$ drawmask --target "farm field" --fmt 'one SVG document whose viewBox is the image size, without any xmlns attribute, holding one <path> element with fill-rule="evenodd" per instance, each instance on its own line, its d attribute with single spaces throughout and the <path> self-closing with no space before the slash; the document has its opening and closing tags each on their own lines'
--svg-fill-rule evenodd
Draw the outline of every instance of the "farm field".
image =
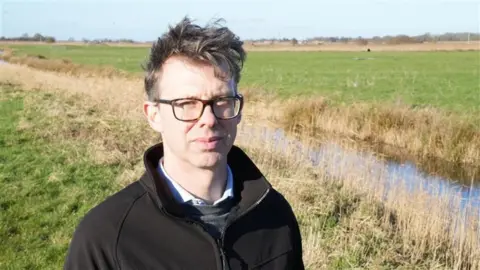
<svg viewBox="0 0 480 270">
<path fill-rule="evenodd" d="M 247 134 L 257 127 L 282 128 L 306 143 L 315 138 L 321 140 L 344 136 L 361 142 L 386 143 L 399 147 L 410 145 L 417 149 L 404 148 L 409 151 L 456 162 L 477 161 L 480 137 L 475 123 L 480 100 L 478 55 L 474 52 L 371 53 L 295 52 L 250 52 L 241 85 L 249 101 L 238 144 L 251 154 L 267 177 L 291 201 L 300 221 L 304 241 L 305 259 L 308 269 L 405 269 L 478 269 L 480 265 L 480 235 L 477 208 L 450 211 L 448 206 L 460 204 L 446 195 L 431 196 L 421 189 L 410 191 L 408 187 L 401 184 L 389 189 L 380 184 L 388 170 L 372 171 L 373 166 L 362 168 L 348 162 L 348 157 L 360 148 L 349 143 L 345 154 L 331 152 L 324 156 L 318 167 L 309 166 L 309 157 L 295 154 L 296 148 L 278 149 L 278 145 L 271 138 Z M 0 217 L 1 239 L 0 268 L 59 269 L 74 227 L 82 215 L 97 202 L 134 180 L 141 171 L 141 152 L 158 139 L 142 119 L 137 102 L 142 101 L 141 61 L 148 52 L 146 48 L 99 47 L 8 46 L 17 49 L 16 54 L 44 55 L 47 59 L 30 62 L 26 65 L 0 64 L 1 146 L 0 184 L 5 187 L 0 195 L 0 208 L 5 214 Z M 63 58 L 92 68 L 92 74 L 69 74 L 47 71 L 50 59 Z M 95 73 L 95 68 L 106 64 L 138 75 L 138 80 L 121 76 L 107 78 Z M 326 171 L 334 159 L 336 166 L 334 176 Z M 429 104 L 436 109 L 414 110 Z M 460 230 L 452 229 L 452 224 L 460 225 Z M 458 212 L 472 214 L 458 217 Z M 365 159 L 369 165 L 377 161 Z"/>
<path fill-rule="evenodd" d="M 337 102 L 401 102 L 409 105 L 432 106 L 461 113 L 475 113 L 480 110 L 479 65 L 480 57 L 477 51 L 458 52 L 453 50 L 443 52 L 284 52 L 249 52 L 240 87 L 269 90 L 285 97 L 301 95 L 323 95 Z M 124 47 L 61 45 L 9 45 L 8 47 L 16 50 L 16 54 L 40 55 L 50 58 L 68 59 L 76 63 L 91 65 L 104 65 L 135 73 L 142 73 L 141 65 L 144 61 L 149 49 L 144 47 Z"/>
<path fill-rule="evenodd" d="M 251 100 L 260 97 L 268 104 L 278 106 L 269 111 L 283 111 L 284 117 L 269 120 L 273 123 L 280 124 L 280 128 L 297 133 L 308 133 L 314 137 L 320 137 L 328 133 L 364 143 L 368 148 L 397 161 L 413 161 L 425 171 L 466 183 L 480 179 L 480 82 L 480 55 L 475 51 L 443 51 L 435 52 L 249 52 L 240 86 L 243 92 L 248 92 Z M 149 48 L 94 45 L 90 46 L 68 45 L 8 45 L 7 49 L 14 49 L 13 54 L 17 56 L 19 62 L 34 67 L 47 70 L 98 74 L 101 68 L 109 67 L 108 74 L 112 74 L 110 69 L 123 71 L 141 80 L 142 72 L 141 67 Z M 52 65 L 52 59 L 65 59 L 74 63 L 66 65 L 61 61 Z M 284 100 L 281 104 L 273 103 L 265 98 L 273 96 L 275 101 Z"/>
</svg>

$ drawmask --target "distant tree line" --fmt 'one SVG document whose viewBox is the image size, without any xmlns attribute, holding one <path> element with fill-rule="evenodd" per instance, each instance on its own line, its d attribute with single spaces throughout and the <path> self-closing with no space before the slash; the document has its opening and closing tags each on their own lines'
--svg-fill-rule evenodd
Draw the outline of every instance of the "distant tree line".
<svg viewBox="0 0 480 270">
<path fill-rule="evenodd" d="M 343 36 L 339 37 L 334 37 L 318 36 L 299 41 L 297 38 L 266 38 L 245 40 L 247 44 L 253 44 L 262 43 L 266 44 L 281 43 L 289 43 L 293 45 L 296 45 L 300 43 L 315 43 L 319 44 L 324 43 L 355 43 L 359 45 L 365 45 L 373 43 L 382 44 L 397 44 L 420 43 L 430 43 L 450 41 L 464 42 L 465 41 L 480 41 L 480 33 L 456 32 L 446 32 L 448 33 L 434 35 L 434 34 L 427 33 L 420 35 L 408 36 L 410 35 L 396 35 L 376 36 L 369 38 L 359 36 L 357 37 L 347 37 Z M 38 33 L 30 36 L 26 33 L 19 37 L 0 37 L 0 41 L 7 41 L 40 42 L 52 43 L 56 42 L 56 38 Z M 135 43 L 135 41 L 131 39 L 110 39 L 106 38 L 100 39 L 88 39 L 84 38 L 80 41 L 86 44 L 119 43 Z M 68 41 L 75 42 L 75 38 L 69 38 Z"/>
<path fill-rule="evenodd" d="M 0 37 L 0 41 L 11 41 L 34 42 L 39 42 L 54 43 L 57 41 L 54 37 L 50 36 L 43 35 L 39 33 L 37 33 L 32 36 L 30 36 L 26 33 L 19 37 L 3 37 L 5 36 Z M 131 39 L 106 39 L 108 38 L 100 39 L 93 39 L 89 40 L 84 38 L 81 42 L 93 44 L 110 43 L 134 43 L 135 41 Z M 67 40 L 70 42 L 75 42 L 75 39 L 71 37 Z"/>
<path fill-rule="evenodd" d="M 135 41 L 131 39 L 106 39 L 108 38 L 100 39 L 89 39 L 83 38 L 82 41 L 84 43 L 89 44 L 93 44 L 112 43 L 135 43 Z M 69 41 L 73 41 L 75 40 L 69 39 Z"/>
<path fill-rule="evenodd" d="M 356 43 L 360 45 L 366 45 L 370 43 L 391 44 L 425 43 L 427 42 L 432 43 L 450 41 L 456 41 L 460 42 L 465 41 L 480 41 L 480 33 L 459 32 L 455 33 L 448 32 L 443 34 L 434 35 L 434 34 L 427 33 L 420 35 L 408 36 L 410 35 L 396 35 L 376 36 L 369 38 L 359 36 L 357 37 L 347 37 L 343 36 L 339 37 L 330 37 L 320 36 L 309 38 L 299 42 L 296 38 L 291 39 L 287 38 L 273 38 L 269 39 L 265 38 L 248 40 L 247 42 L 254 43 L 291 43 L 295 45 L 299 43 Z"/>
<path fill-rule="evenodd" d="M 45 36 L 41 34 L 37 33 L 32 36 L 27 35 L 26 33 L 19 37 L 6 38 L 5 36 L 0 37 L 0 41 L 14 41 L 33 42 L 41 42 L 52 43 L 56 42 L 56 39 L 54 37 L 50 36 Z"/>
</svg>

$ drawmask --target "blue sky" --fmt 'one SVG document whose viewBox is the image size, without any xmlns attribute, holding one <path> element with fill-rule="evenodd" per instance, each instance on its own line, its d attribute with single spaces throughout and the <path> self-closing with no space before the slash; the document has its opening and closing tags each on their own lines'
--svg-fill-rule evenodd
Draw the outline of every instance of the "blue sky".
<svg viewBox="0 0 480 270">
<path fill-rule="evenodd" d="M 19 36 L 25 33 L 32 35 L 37 32 L 64 40 L 72 36 L 76 39 L 87 38 L 129 38 L 141 41 L 155 40 L 167 27 L 187 15 L 202 24 L 214 18 L 222 17 L 226 20 L 226 24 L 243 39 L 256 38 L 294 38 L 301 39 L 316 36 L 359 36 L 370 37 L 376 35 L 416 34 L 454 32 L 480 32 L 480 1 L 405 0 L 401 1 L 333 0 L 297 0 L 293 1 L 279 0 L 194 0 L 166 1 L 162 0 L 150 1 L 97 1 L 89 0 L 37 1 L 29 0 L 17 1 L 0 0 L 0 36 Z"/>
</svg>

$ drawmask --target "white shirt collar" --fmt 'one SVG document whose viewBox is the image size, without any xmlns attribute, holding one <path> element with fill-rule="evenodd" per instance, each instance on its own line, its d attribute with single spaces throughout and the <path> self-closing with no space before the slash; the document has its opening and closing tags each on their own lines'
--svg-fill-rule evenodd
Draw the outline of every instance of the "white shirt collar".
<svg viewBox="0 0 480 270">
<path fill-rule="evenodd" d="M 194 196 L 183 188 L 167 174 L 164 168 L 163 163 L 163 158 L 159 160 L 158 172 L 164 175 L 167 180 L 167 183 L 173 194 L 176 200 L 183 203 L 190 203 L 194 205 L 207 205 L 207 203 L 203 200 Z M 227 164 L 227 181 L 225 190 L 221 198 L 214 202 L 213 205 L 216 205 L 221 202 L 230 197 L 233 197 L 233 176 L 230 168 Z"/>
</svg>

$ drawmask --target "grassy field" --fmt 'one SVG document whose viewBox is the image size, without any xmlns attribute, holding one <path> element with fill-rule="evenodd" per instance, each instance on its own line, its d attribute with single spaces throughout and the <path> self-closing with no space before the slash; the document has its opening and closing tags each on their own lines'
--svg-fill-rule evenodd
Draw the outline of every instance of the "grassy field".
<svg viewBox="0 0 480 270">
<path fill-rule="evenodd" d="M 57 72 L 48 72 L 51 60 L 26 59 L 31 67 L 12 65 L 0 65 L 0 208 L 0 269 L 60 269 L 74 227 L 84 213 L 107 196 L 136 179 L 142 171 L 141 156 L 144 148 L 159 140 L 142 118 L 139 105 L 143 98 L 142 79 L 119 76 L 104 77 L 94 67 L 109 65 L 133 73 L 140 72 L 139 66 L 149 48 L 54 46 L 17 46 L 18 54 L 44 55 L 48 58 L 65 58 L 92 68 L 89 75 L 87 68 L 78 73 L 66 74 L 62 72 L 63 62 L 59 62 Z M 478 52 L 367 53 L 299 52 L 251 52 L 248 58 L 242 85 L 249 102 L 245 109 L 244 123 L 261 126 L 280 126 L 293 131 L 303 130 L 298 135 L 305 141 L 322 136 L 326 133 L 366 141 L 389 144 L 419 156 L 437 157 L 454 162 L 480 163 L 480 133 L 474 123 L 480 101 Z M 304 240 L 305 260 L 309 269 L 480 269 L 480 228 L 477 214 L 471 224 L 446 209 L 447 198 L 429 196 L 421 191 L 407 192 L 407 187 L 399 186 L 387 192 L 374 184 L 379 181 L 382 174 L 350 167 L 346 157 L 331 156 L 339 162 L 338 169 L 342 177 L 334 179 L 322 170 L 324 164 L 315 169 L 308 166 L 305 158 L 294 156 L 294 148 L 279 154 L 272 141 L 259 139 L 252 135 L 239 143 L 252 157 L 268 178 L 291 202 L 299 219 Z M 331 106 L 321 95 L 331 97 L 338 106 Z M 423 103 L 439 109 L 419 109 Z M 353 60 L 354 57 L 374 57 L 370 60 Z M 461 224 L 457 231 L 452 230 L 451 224 Z M 394 105 L 388 102 L 399 100 L 406 103 Z M 447 114 L 451 109 L 463 117 Z M 273 91 L 273 95 L 265 95 L 264 91 Z M 366 101 L 354 105 L 353 100 Z M 297 94 L 305 94 L 303 98 L 296 98 Z"/>
<path fill-rule="evenodd" d="M 314 138 L 320 138 L 329 133 L 333 137 L 356 141 L 386 157 L 402 161 L 413 161 L 426 172 L 448 178 L 454 178 L 467 183 L 480 178 L 480 100 L 479 67 L 480 55 L 474 51 L 444 51 L 436 52 L 249 52 L 241 84 L 242 90 L 250 101 L 264 102 L 263 118 L 267 118 L 271 124 L 295 134 L 307 134 Z M 140 47 L 57 45 L 9 45 L 17 55 L 29 55 L 33 57 L 10 57 L 9 61 L 27 65 L 39 69 L 79 75 L 107 76 L 111 78 L 122 76 L 136 79 L 135 91 L 141 91 L 141 64 L 148 53 L 148 48 Z M 20 82 L 26 80 L 16 73 L 8 76 L 17 78 Z M 48 59 L 34 58 L 40 55 Z"/>
<path fill-rule="evenodd" d="M 449 52 L 286 52 L 249 52 L 240 87 L 249 88 L 259 88 L 275 92 L 284 97 L 303 95 L 321 95 L 329 98 L 334 102 L 400 102 L 408 105 L 437 107 L 463 114 L 474 114 L 480 111 L 480 102 L 479 67 L 480 55 L 475 51 L 462 52 L 451 51 Z M 41 55 L 50 58 L 59 58 L 68 59 L 76 63 L 91 65 L 106 65 L 130 72 L 141 73 L 141 66 L 150 49 L 143 47 L 119 47 L 63 45 L 11 45 L 9 47 L 15 49 L 17 54 Z M 365 60 L 354 60 L 358 58 Z"/>
<path fill-rule="evenodd" d="M 0 86 L 0 184 L 2 188 L 0 192 L 0 269 L 59 269 L 63 261 L 73 229 L 78 222 L 80 217 L 96 203 L 118 187 L 114 182 L 119 170 L 119 166 L 96 164 L 87 153 L 84 142 L 71 140 L 57 140 L 48 134 L 54 120 L 40 113 L 39 107 L 51 103 L 53 96 L 48 94 L 35 94 L 28 96 L 23 92 L 8 86 Z"/>
<path fill-rule="evenodd" d="M 126 89 L 118 90 L 110 78 L 79 79 L 58 75 L 68 79 L 70 84 L 51 89 L 50 84 L 17 86 L 0 79 L 1 124 L 0 133 L 1 152 L 0 179 L 1 186 L 0 203 L 2 214 L 0 218 L 0 269 L 60 269 L 71 235 L 80 218 L 93 206 L 139 177 L 142 171 L 142 151 L 158 139 L 145 122 L 140 120 L 140 114 L 127 115 L 115 102 L 136 95 Z M 433 269 L 477 269 L 480 265 L 480 247 L 476 222 L 461 227 L 460 235 L 449 226 L 462 220 L 447 211 L 445 198 L 430 198 L 421 192 L 408 193 L 400 186 L 388 192 L 387 200 L 379 204 L 379 199 L 386 191 L 372 185 L 379 179 L 368 171 L 362 171 L 339 164 L 344 176 L 334 180 L 319 168 L 309 167 L 303 158 L 279 154 L 273 142 L 260 139 L 253 134 L 245 141 L 239 140 L 238 145 L 246 150 L 276 188 L 282 192 L 292 204 L 301 226 L 307 269 Z M 48 74 L 22 68 L 24 72 L 43 80 L 54 80 Z M 96 98 L 95 93 L 108 96 L 110 88 L 120 91 L 116 97 L 105 100 Z M 95 80 L 95 90 L 82 87 L 89 80 Z M 252 124 L 250 109 L 245 116 L 246 123 Z M 287 154 L 295 151 L 286 149 Z"/>
</svg>

